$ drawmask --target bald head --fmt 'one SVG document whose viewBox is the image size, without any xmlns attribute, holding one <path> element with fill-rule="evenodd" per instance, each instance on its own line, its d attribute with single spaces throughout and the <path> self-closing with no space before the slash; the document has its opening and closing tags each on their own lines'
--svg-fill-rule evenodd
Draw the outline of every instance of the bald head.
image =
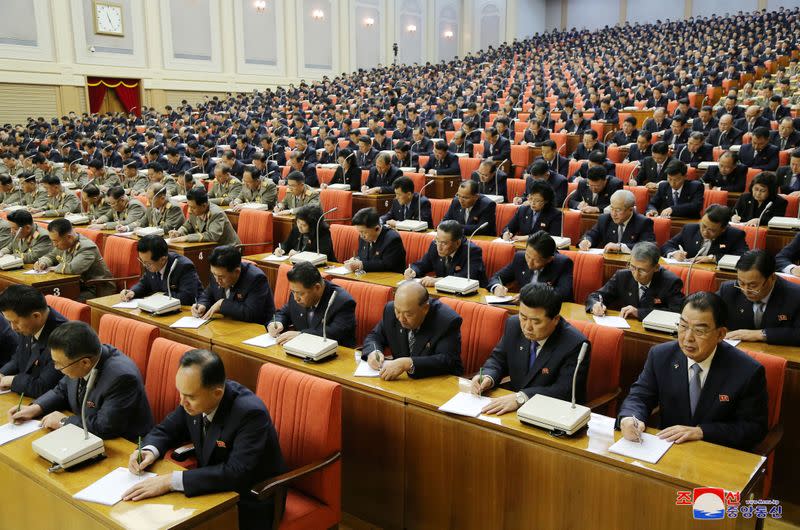
<svg viewBox="0 0 800 530">
<path fill-rule="evenodd" d="M 405 281 L 397 289 L 395 294 L 394 305 L 395 316 L 403 328 L 407 329 L 416 330 L 421 326 L 430 308 L 428 292 L 426 288 L 416 281 Z"/>
</svg>

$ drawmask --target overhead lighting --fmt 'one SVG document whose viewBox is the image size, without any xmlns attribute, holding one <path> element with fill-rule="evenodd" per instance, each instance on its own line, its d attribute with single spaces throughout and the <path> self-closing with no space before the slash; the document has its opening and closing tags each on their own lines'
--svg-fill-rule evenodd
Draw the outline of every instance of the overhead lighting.
<svg viewBox="0 0 800 530">
<path fill-rule="evenodd" d="M 255 8 L 258 13 L 262 13 L 265 11 L 266 5 L 266 0 L 255 0 L 253 4 Z"/>
<path fill-rule="evenodd" d="M 448 39 L 452 39 L 454 35 L 453 31 L 449 30 L 448 30 L 443 33 L 443 36 Z"/>
<path fill-rule="evenodd" d="M 406 29 L 407 31 L 412 33 L 417 31 L 417 29 L 416 25 L 411 24 L 406 27 Z"/>
<path fill-rule="evenodd" d="M 368 17 L 369 18 L 365 18 L 364 21 L 365 26 L 370 27 L 374 25 L 375 23 L 375 22 L 374 18 Z"/>
<path fill-rule="evenodd" d="M 317 9 L 313 11 L 312 12 L 312 18 L 319 20 L 324 19 L 324 13 L 321 9 Z"/>
</svg>

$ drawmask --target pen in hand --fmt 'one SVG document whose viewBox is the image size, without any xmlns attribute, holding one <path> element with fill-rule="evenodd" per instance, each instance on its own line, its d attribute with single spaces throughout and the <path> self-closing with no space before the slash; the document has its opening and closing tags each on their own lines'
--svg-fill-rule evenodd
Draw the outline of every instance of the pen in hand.
<svg viewBox="0 0 800 530">
<path fill-rule="evenodd" d="M 140 435 L 138 438 L 138 443 L 137 462 L 138 466 L 142 466 L 141 465 L 143 460 L 142 455 L 142 440 Z M 141 467 L 139 467 L 138 472 L 137 470 L 137 475 L 141 475 Z"/>
<path fill-rule="evenodd" d="M 19 413 L 21 410 L 21 405 L 25 395 L 23 391 L 20 396 L 16 412 Z"/>
<path fill-rule="evenodd" d="M 641 444 L 642 442 L 642 437 L 640 432 L 639 431 L 639 420 L 634 416 L 636 415 L 632 416 L 634 424 L 634 428 L 636 432 L 637 436 L 637 440 L 635 441 Z"/>
<path fill-rule="evenodd" d="M 478 396 L 482 396 L 482 384 L 484 380 L 483 370 L 482 367 L 479 370 L 478 387 L 479 385 L 478 392 Z"/>
</svg>

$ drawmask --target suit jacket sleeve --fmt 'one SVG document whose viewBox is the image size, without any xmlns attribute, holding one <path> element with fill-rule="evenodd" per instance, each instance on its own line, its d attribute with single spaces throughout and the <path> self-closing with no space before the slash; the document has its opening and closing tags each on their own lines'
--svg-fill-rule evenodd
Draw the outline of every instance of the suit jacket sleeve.
<svg viewBox="0 0 800 530">
<path fill-rule="evenodd" d="M 658 404 L 658 385 L 654 367 L 653 354 L 653 349 L 651 348 L 644 367 L 637 380 L 632 386 L 628 395 L 623 402 L 617 417 L 616 424 L 616 428 L 619 428 L 619 423 L 624 417 L 634 416 L 638 419 L 646 422 L 651 413 Z"/>
<path fill-rule="evenodd" d="M 327 329 L 327 336 L 335 339 L 341 343 L 343 338 L 353 335 L 353 331 L 356 327 L 355 311 L 356 301 L 351 299 L 342 304 L 337 311 L 331 313 L 327 322 L 326 331 Z M 319 330 L 321 336 L 321 321 L 320 319 Z M 347 344 L 341 344 L 347 346 Z"/>
<path fill-rule="evenodd" d="M 509 318 L 506 321 L 504 332 L 500 341 L 495 347 L 483 366 L 483 374 L 492 378 L 495 386 L 499 386 L 502 379 L 509 374 L 508 353 L 512 349 L 518 347 L 515 343 L 520 336 L 518 320 Z M 512 329 L 512 324 L 516 326 L 516 330 Z"/>
<path fill-rule="evenodd" d="M 209 284 L 198 297 L 197 304 L 204 306 L 208 309 L 212 305 L 219 299 L 214 293 L 215 289 L 219 289 L 215 281 L 210 281 Z"/>
<path fill-rule="evenodd" d="M 602 297 L 602 303 L 608 308 L 612 307 L 615 303 L 617 299 L 617 294 L 620 288 L 618 278 L 618 273 L 614 273 L 609 280 L 600 289 L 590 294 L 587 298 L 585 306 L 587 312 L 591 312 L 592 308 L 595 303 L 600 301 L 600 297 Z"/>
<path fill-rule="evenodd" d="M 704 192 L 704 188 L 702 185 L 698 185 L 693 189 L 688 202 L 678 204 L 672 207 L 672 216 L 679 217 L 687 217 L 694 218 L 698 217 L 703 205 Z M 688 180 L 685 185 L 689 184 Z"/>
<path fill-rule="evenodd" d="M 431 355 L 414 357 L 414 373 L 408 375 L 412 378 L 422 378 L 430 376 L 447 374 L 458 375 L 464 372 L 460 356 L 461 350 L 461 338 L 460 329 L 462 322 L 461 317 L 450 320 L 440 339 L 434 346 L 434 350 Z"/>
<path fill-rule="evenodd" d="M 37 399 L 35 401 L 42 409 L 44 415 L 54 411 L 68 409 L 70 405 L 68 398 L 67 389 L 68 377 L 64 376 L 55 386 L 48 390 Z"/>
<path fill-rule="evenodd" d="M 38 376 L 34 376 L 26 373 L 17 373 L 12 381 L 11 390 L 19 394 L 24 393 L 30 396 L 40 396 L 55 387 L 64 376 L 60 371 L 56 370 L 53 366 L 52 359 L 49 354 L 43 356 L 41 361 L 45 364 L 39 372 Z"/>
<path fill-rule="evenodd" d="M 389 320 L 390 316 L 389 311 L 390 307 L 387 305 L 383 312 L 383 318 L 381 318 L 370 333 L 366 336 L 362 349 L 362 354 L 361 359 L 366 361 L 369 354 L 376 350 L 383 352 L 389 343 L 386 333 L 386 326 L 384 326 L 384 321 Z"/>
<path fill-rule="evenodd" d="M 166 417 L 162 422 L 154 427 L 144 438 L 142 442 L 142 446 L 153 445 L 162 457 L 169 449 L 183 444 L 189 441 L 191 437 L 187 424 L 188 416 L 180 405 L 170 413 Z"/>
<path fill-rule="evenodd" d="M 512 261 L 506 265 L 492 276 L 487 285 L 487 290 L 491 292 L 494 286 L 499 285 L 507 286 L 515 280 L 515 276 L 514 269 L 518 264 L 516 259 L 512 259 Z"/>
<path fill-rule="evenodd" d="M 171 294 L 180 300 L 182 305 L 189 305 L 193 304 L 199 293 L 202 288 L 198 275 L 195 269 L 187 266 L 179 274 L 178 279 L 177 290 Z"/>
</svg>

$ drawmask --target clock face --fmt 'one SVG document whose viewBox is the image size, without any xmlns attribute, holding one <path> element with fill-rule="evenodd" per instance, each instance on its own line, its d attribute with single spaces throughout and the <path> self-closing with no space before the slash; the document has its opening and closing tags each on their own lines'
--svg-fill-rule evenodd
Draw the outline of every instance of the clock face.
<svg viewBox="0 0 800 530">
<path fill-rule="evenodd" d="M 95 3 L 95 19 L 96 33 L 123 36 L 123 31 L 122 10 L 121 6 L 111 4 Z"/>
</svg>

